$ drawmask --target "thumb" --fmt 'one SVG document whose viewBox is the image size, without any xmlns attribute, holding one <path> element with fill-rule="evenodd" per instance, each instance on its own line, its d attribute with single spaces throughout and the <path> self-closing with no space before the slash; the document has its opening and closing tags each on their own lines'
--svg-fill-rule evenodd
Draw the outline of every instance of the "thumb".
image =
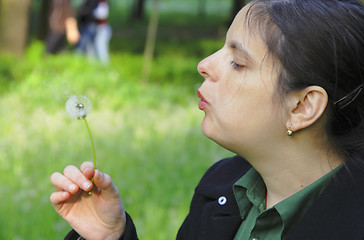
<svg viewBox="0 0 364 240">
<path fill-rule="evenodd" d="M 111 200 L 117 198 L 119 198 L 119 192 L 117 188 L 113 183 L 110 176 L 106 174 L 102 173 L 97 169 L 95 170 L 94 181 L 95 185 L 100 189 L 100 192 L 104 199 L 107 200 Z"/>
</svg>

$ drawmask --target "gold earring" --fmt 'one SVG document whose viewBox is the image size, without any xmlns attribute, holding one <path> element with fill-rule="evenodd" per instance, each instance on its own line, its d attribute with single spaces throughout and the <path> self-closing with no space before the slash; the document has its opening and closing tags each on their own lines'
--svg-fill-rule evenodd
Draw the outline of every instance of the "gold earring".
<svg viewBox="0 0 364 240">
<path fill-rule="evenodd" d="M 293 134 L 294 132 L 290 129 L 287 130 L 287 135 L 289 136 L 293 136 Z"/>
</svg>

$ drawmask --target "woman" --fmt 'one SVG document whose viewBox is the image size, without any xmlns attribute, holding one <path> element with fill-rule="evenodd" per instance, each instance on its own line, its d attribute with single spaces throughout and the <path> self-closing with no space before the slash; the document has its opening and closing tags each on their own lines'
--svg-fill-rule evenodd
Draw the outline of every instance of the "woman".
<svg viewBox="0 0 364 240">
<path fill-rule="evenodd" d="M 364 239 L 364 233 L 364 149 L 364 127 L 363 123 L 364 103 L 363 83 L 364 79 L 364 10 L 363 6 L 354 0 L 257 0 L 250 3 L 239 12 L 228 31 L 225 44 L 222 49 L 200 62 L 198 70 L 205 80 L 198 91 L 199 108 L 206 113 L 202 123 L 203 134 L 238 155 L 234 157 L 219 161 L 206 172 L 196 189 L 189 213 L 178 233 L 177 239 L 323 239 Z M 72 166 L 65 167 L 64 174 L 54 173 L 50 180 L 58 191 L 51 195 L 51 200 L 56 210 L 75 230 L 68 235 L 68 239 L 77 239 L 76 231 L 86 239 L 137 239 L 136 232 L 131 219 L 124 211 L 117 189 L 108 175 L 92 170 L 92 164 L 86 162 L 78 169 Z M 86 195 L 93 186 L 90 179 L 93 175 L 97 194 Z"/>
<path fill-rule="evenodd" d="M 56 54 L 66 49 L 68 43 L 73 45 L 77 43 L 80 39 L 80 34 L 77 25 L 77 21 L 74 16 L 70 0 L 52 0 L 50 3 L 49 26 L 49 31 L 46 42 L 46 52 L 50 54 Z"/>
<path fill-rule="evenodd" d="M 84 0 L 80 7 L 78 9 L 76 14 L 81 34 L 81 38 L 80 41 L 76 47 L 78 51 L 91 57 L 99 60 L 103 63 L 109 63 L 109 41 L 112 34 L 112 30 L 110 26 L 107 21 L 109 13 L 109 6 L 107 0 Z"/>
</svg>

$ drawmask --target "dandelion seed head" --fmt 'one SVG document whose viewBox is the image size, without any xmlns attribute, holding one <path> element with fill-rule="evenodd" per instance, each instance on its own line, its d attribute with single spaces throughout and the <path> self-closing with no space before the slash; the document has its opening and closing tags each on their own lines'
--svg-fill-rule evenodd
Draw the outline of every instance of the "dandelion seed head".
<svg viewBox="0 0 364 240">
<path fill-rule="evenodd" d="M 85 96 L 72 95 L 67 101 L 65 107 L 67 113 L 73 118 L 83 118 L 87 116 L 90 112 L 92 107 L 91 101 Z"/>
<path fill-rule="evenodd" d="M 81 103 L 77 103 L 76 106 L 76 108 L 80 110 L 83 109 L 84 109 L 84 105 Z"/>
</svg>

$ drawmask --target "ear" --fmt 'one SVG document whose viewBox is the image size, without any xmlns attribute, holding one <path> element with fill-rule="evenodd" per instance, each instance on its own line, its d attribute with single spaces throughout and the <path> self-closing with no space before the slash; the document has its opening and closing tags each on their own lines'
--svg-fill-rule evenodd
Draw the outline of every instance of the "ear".
<svg viewBox="0 0 364 240">
<path fill-rule="evenodd" d="M 296 92 L 291 95 L 291 105 L 289 108 L 289 116 L 288 120 L 286 124 L 286 128 L 291 130 L 294 132 L 308 127 L 315 123 L 322 115 L 326 108 L 328 100 L 328 96 L 326 92 L 322 87 L 314 86 L 310 86 L 302 90 Z"/>
</svg>

